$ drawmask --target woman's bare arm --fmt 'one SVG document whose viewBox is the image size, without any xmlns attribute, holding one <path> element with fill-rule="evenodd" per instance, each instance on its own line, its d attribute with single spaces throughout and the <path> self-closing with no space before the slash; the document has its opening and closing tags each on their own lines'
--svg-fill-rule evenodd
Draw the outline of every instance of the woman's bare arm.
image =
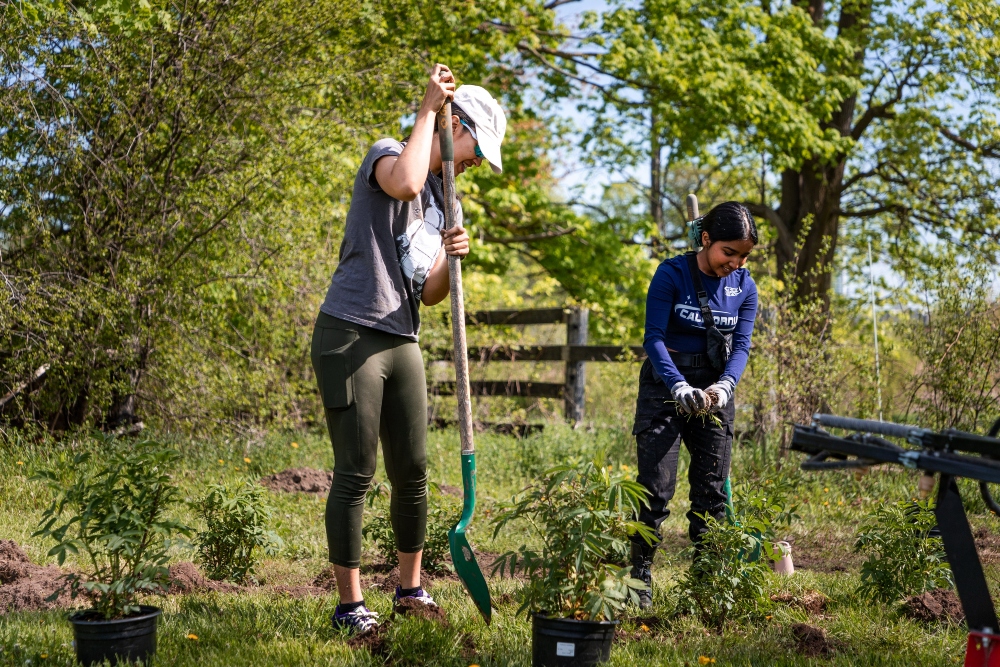
<svg viewBox="0 0 1000 667">
<path fill-rule="evenodd" d="M 412 201 L 419 195 L 425 183 L 429 168 L 435 119 L 438 110 L 453 97 L 455 89 L 455 81 L 449 67 L 437 63 L 432 70 L 426 92 L 418 112 L 410 138 L 399 157 L 385 156 L 377 161 L 374 171 L 379 187 L 389 196 L 402 201 Z"/>
<path fill-rule="evenodd" d="M 425 281 L 420 301 L 426 306 L 432 306 L 442 301 L 448 296 L 450 289 L 450 274 L 446 255 L 453 255 L 461 258 L 469 254 L 469 236 L 463 227 L 457 226 L 449 230 L 442 231 L 444 251 L 439 254 Z"/>
</svg>

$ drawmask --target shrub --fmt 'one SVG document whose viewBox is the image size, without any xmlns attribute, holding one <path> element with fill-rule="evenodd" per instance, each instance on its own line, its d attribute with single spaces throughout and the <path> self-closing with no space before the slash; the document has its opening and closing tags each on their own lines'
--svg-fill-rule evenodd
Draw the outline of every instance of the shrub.
<svg viewBox="0 0 1000 667">
<path fill-rule="evenodd" d="M 633 519 L 648 492 L 636 482 L 626 479 L 623 474 L 601 465 L 604 457 L 600 455 L 591 462 L 557 466 L 547 471 L 535 482 L 508 503 L 501 504 L 495 520 L 494 538 L 511 521 L 526 519 L 542 544 L 541 550 L 524 545 L 499 557 L 494 565 L 493 572 L 514 574 L 519 571 L 527 576 L 522 605 L 518 611 L 540 612 L 581 620 L 613 620 L 629 602 L 638 603 L 637 592 L 645 587 L 644 582 L 631 577 L 629 568 L 614 564 L 629 561 L 629 536 L 637 533 L 650 542 L 653 538 L 653 530 Z"/>
<path fill-rule="evenodd" d="M 854 551 L 869 556 L 862 566 L 862 580 L 857 590 L 859 596 L 873 601 L 893 602 L 905 596 L 919 594 L 930 589 L 953 586 L 952 572 L 947 562 L 941 538 L 928 535 L 937 522 L 931 504 L 927 501 L 910 502 L 903 501 L 876 509 L 865 517 L 860 525 Z"/>
<path fill-rule="evenodd" d="M 261 554 L 274 556 L 282 546 L 281 538 L 267 528 L 273 513 L 266 501 L 266 491 L 253 481 L 244 481 L 234 486 L 210 485 L 207 495 L 194 505 L 201 518 L 205 521 L 206 529 L 198 533 L 196 539 L 199 560 L 210 578 L 216 580 L 229 580 L 240 583 L 253 576 L 255 567 Z"/>
<path fill-rule="evenodd" d="M 763 594 L 770 570 L 767 561 L 780 559 L 782 553 L 774 544 L 776 527 L 789 524 L 795 517 L 794 507 L 788 508 L 787 497 L 788 483 L 767 481 L 762 485 L 741 484 L 734 490 L 734 515 L 732 520 L 719 521 L 712 517 L 706 517 L 708 528 L 695 550 L 692 566 L 678 584 L 679 611 L 695 611 L 706 626 L 720 628 L 731 618 L 746 618 L 770 606 L 770 600 Z"/>
<path fill-rule="evenodd" d="M 45 482 L 55 494 L 53 502 L 43 514 L 38 530 L 33 535 L 54 539 L 56 544 L 47 554 L 56 556 L 61 566 L 69 553 L 81 556 L 77 571 L 65 576 L 73 599 L 82 594 L 90 600 L 95 611 L 105 618 L 121 618 L 138 611 L 137 597 L 141 593 L 163 593 L 168 582 L 167 555 L 173 533 L 190 535 L 190 528 L 167 516 L 168 509 L 179 502 L 179 492 L 168 471 L 179 458 L 178 452 L 152 441 L 123 445 L 102 437 L 104 449 L 96 459 L 91 453 L 79 453 L 71 459 L 63 454 L 54 468 L 41 470 L 32 477 Z"/>
<path fill-rule="evenodd" d="M 440 492 L 438 485 L 431 483 L 429 487 L 427 525 L 421 567 L 428 572 L 445 572 L 450 568 L 447 559 L 450 552 L 448 533 L 461 517 L 461 507 L 454 500 Z M 382 559 L 389 564 L 394 566 L 398 565 L 397 545 L 391 523 L 389 508 L 390 486 L 386 483 L 377 483 L 368 493 L 367 502 L 373 510 L 371 518 L 367 521 L 362 530 L 363 536 L 372 541 Z"/>
</svg>

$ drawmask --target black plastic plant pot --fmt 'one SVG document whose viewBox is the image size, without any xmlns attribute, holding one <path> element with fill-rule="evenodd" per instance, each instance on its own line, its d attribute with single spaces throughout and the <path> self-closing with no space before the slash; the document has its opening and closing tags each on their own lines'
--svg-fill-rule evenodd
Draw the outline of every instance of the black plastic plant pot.
<svg viewBox="0 0 1000 667">
<path fill-rule="evenodd" d="M 583 621 L 564 618 L 550 617 L 542 613 L 533 615 L 532 642 L 532 667 L 589 667 L 609 660 L 617 621 Z"/>
<path fill-rule="evenodd" d="M 73 627 L 75 639 L 74 643 L 78 661 L 88 667 L 106 660 L 113 664 L 125 664 L 137 662 L 146 662 L 155 654 L 157 621 L 162 612 L 160 608 L 142 605 L 138 614 L 127 618 L 106 620 L 91 611 L 82 611 L 70 615 L 69 620 Z"/>
</svg>

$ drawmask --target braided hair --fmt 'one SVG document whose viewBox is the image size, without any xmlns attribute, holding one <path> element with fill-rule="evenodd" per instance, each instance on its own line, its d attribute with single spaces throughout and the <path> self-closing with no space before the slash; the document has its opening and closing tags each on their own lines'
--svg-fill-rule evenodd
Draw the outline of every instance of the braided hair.
<svg viewBox="0 0 1000 667">
<path fill-rule="evenodd" d="M 733 201 L 727 201 L 714 207 L 702 218 L 701 225 L 702 230 L 708 233 L 710 241 L 750 240 L 755 246 L 758 242 L 758 232 L 753 216 L 743 204 Z"/>
</svg>

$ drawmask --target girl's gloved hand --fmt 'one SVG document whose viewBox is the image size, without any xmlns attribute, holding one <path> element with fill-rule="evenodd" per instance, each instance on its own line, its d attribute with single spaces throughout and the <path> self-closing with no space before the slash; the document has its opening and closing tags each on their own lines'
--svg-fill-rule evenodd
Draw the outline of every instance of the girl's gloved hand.
<svg viewBox="0 0 1000 667">
<path fill-rule="evenodd" d="M 709 406 L 710 401 L 706 393 L 700 389 L 692 387 L 686 382 L 682 381 L 676 383 L 671 389 L 671 393 L 674 399 L 677 403 L 678 412 L 685 414 L 694 414 L 702 411 Z"/>
<path fill-rule="evenodd" d="M 732 396 L 735 385 L 735 382 L 726 375 L 717 382 L 706 389 L 706 393 L 714 394 L 717 399 L 712 407 L 712 411 L 721 411 L 728 403 Z"/>
</svg>

